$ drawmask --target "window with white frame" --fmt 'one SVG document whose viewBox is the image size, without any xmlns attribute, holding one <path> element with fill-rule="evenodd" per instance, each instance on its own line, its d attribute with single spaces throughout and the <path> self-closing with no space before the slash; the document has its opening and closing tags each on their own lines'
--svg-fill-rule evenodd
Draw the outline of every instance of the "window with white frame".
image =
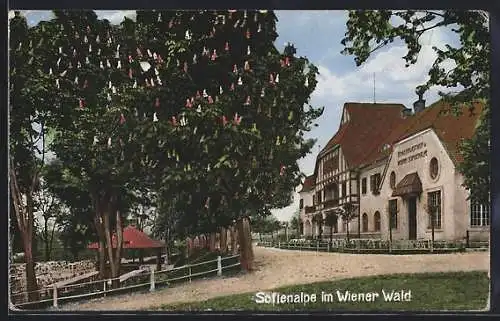
<svg viewBox="0 0 500 321">
<path fill-rule="evenodd" d="M 434 223 L 434 228 L 436 229 L 440 229 L 441 227 L 441 191 L 437 190 L 439 191 L 429 192 L 428 195 L 428 200 L 429 222 L 428 227 L 432 229 L 432 224 Z M 433 220 L 434 222 L 432 222 L 432 218 Z"/>
<path fill-rule="evenodd" d="M 490 224 L 490 213 L 489 206 L 483 205 L 476 201 L 472 201 L 471 203 L 470 216 L 470 223 L 471 227 L 480 227 L 489 226 Z"/>
</svg>

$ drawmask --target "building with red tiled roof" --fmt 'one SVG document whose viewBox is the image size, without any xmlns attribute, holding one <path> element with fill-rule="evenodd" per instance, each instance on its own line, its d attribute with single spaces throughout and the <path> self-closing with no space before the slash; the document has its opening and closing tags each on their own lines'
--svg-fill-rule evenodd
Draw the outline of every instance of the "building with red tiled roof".
<svg viewBox="0 0 500 321">
<path fill-rule="evenodd" d="M 318 227 L 313 223 L 312 216 L 317 213 L 323 214 L 347 203 L 354 204 L 358 211 L 358 217 L 348 224 L 339 218 L 337 226 L 332 227 L 337 237 L 344 237 L 348 227 L 351 234 L 363 238 L 424 239 L 430 238 L 429 226 L 434 225 L 435 239 L 457 240 L 469 235 L 479 238 L 485 238 L 489 223 L 489 214 L 487 207 L 468 200 L 468 193 L 462 185 L 463 179 L 456 166 L 462 161 L 460 147 L 461 141 L 473 137 L 483 106 L 478 103 L 464 108 L 459 116 L 455 115 L 449 105 L 440 101 L 426 108 L 421 96 L 414 106 L 415 112 L 400 104 L 382 104 L 346 103 L 343 109 L 341 121 L 337 131 L 317 156 L 314 174 L 305 181 L 301 193 L 301 213 L 305 236 L 318 235 Z M 429 219 L 431 210 L 436 213 L 434 222 Z M 389 224 L 393 227 L 389 234 Z M 330 235 L 329 230 L 322 235 Z"/>
<path fill-rule="evenodd" d="M 139 230 L 134 226 L 131 225 L 124 228 L 123 231 L 123 249 L 157 249 L 165 247 L 165 242 L 151 239 L 147 234 Z M 113 248 L 117 248 L 117 239 L 115 233 L 112 237 Z M 98 249 L 98 242 L 92 243 L 87 247 L 90 249 Z"/>
<path fill-rule="evenodd" d="M 161 266 L 162 258 L 161 260 L 162 250 L 165 249 L 165 242 L 152 239 L 145 233 L 135 227 L 135 226 L 131 225 L 123 228 L 123 240 L 122 249 L 132 249 L 145 250 L 154 249 L 157 255 L 156 266 L 157 270 L 161 270 Z M 115 250 L 118 244 L 116 234 L 112 234 L 112 245 Z M 99 244 L 96 242 L 88 245 L 88 248 L 94 250 L 98 250 Z M 142 262 L 142 255 L 140 258 L 140 262 Z"/>
</svg>

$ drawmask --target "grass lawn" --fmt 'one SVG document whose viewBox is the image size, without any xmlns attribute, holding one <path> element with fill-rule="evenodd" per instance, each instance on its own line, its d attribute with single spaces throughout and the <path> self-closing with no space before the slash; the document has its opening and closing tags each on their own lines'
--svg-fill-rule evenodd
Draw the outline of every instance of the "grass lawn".
<svg viewBox="0 0 500 321">
<path fill-rule="evenodd" d="M 329 310 L 338 311 L 356 311 L 360 310 L 369 311 L 385 311 L 389 310 L 420 311 L 480 310 L 486 307 L 489 288 L 489 282 L 486 272 L 451 272 L 445 273 L 403 274 L 355 278 L 291 286 L 275 289 L 267 292 L 277 292 L 281 294 L 298 295 L 302 292 L 309 295 L 316 293 L 316 303 L 311 302 L 307 304 L 301 303 L 268 304 L 256 303 L 256 292 L 214 298 L 204 301 L 161 306 L 155 309 L 163 311 L 270 311 L 291 311 L 310 310 L 325 311 Z M 343 296 L 347 290 L 353 293 L 361 293 L 374 292 L 379 293 L 379 297 L 370 302 L 339 302 L 337 291 L 338 289 Z M 409 301 L 390 302 L 385 300 L 382 290 L 387 294 L 393 290 L 398 291 L 411 291 L 411 297 Z M 333 302 L 321 302 L 321 292 L 333 293 Z"/>
</svg>

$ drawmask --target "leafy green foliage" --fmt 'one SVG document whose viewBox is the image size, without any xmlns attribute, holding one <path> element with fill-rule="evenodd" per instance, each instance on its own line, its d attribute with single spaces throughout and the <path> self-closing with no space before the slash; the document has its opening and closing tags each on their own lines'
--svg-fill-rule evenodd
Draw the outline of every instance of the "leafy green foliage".
<svg viewBox="0 0 500 321">
<path fill-rule="evenodd" d="M 334 213 L 339 217 L 341 217 L 343 222 L 347 223 L 351 222 L 354 218 L 358 217 L 358 208 L 356 204 L 354 203 L 345 203 L 340 207 L 336 209 L 338 210 Z"/>
<path fill-rule="evenodd" d="M 33 45 L 30 39 L 26 19 L 17 11 L 16 16 L 10 20 L 10 32 L 9 39 L 10 50 L 9 54 L 10 74 L 10 103 L 9 107 L 10 129 L 10 157 L 13 161 L 11 165 L 15 171 L 19 187 L 22 193 L 28 192 L 32 185 L 32 180 L 40 162 L 37 156 L 37 142 L 40 138 L 41 134 L 41 130 L 36 130 L 33 125 L 40 120 L 36 100 L 33 99 L 33 93 L 39 88 L 31 88 L 31 82 L 30 78 L 36 71 L 36 66 L 33 57 Z"/>
<path fill-rule="evenodd" d="M 298 208 L 297 210 L 294 214 L 290 220 L 290 228 L 296 231 L 299 235 L 302 234 L 302 221 L 300 215 L 300 211 Z"/>
<path fill-rule="evenodd" d="M 252 227 L 252 231 L 256 233 L 272 233 L 276 232 L 280 230 L 282 226 L 280 222 L 275 216 L 271 215 L 269 216 L 264 216 L 266 217 L 258 216 L 252 218 L 251 223 Z"/>
<path fill-rule="evenodd" d="M 294 186 L 298 185 L 302 176 L 296 161 L 311 151 L 314 141 L 305 139 L 304 134 L 322 113 L 322 109 L 305 108 L 316 85 L 317 68 L 308 62 L 306 58 L 294 56 L 295 49 L 289 45 L 285 53 L 279 53 L 274 46 L 276 18 L 272 12 L 152 11 L 138 11 L 136 22 L 126 18 L 119 26 L 112 26 L 107 20 L 99 20 L 93 11 L 54 11 L 55 18 L 31 28 L 28 33 L 35 45 L 33 55 L 38 69 L 32 75 L 30 88 L 40 88 L 32 95 L 43 100 L 42 109 L 53 115 L 46 123 L 54 130 L 51 145 L 64 173 L 76 181 L 71 187 L 82 189 L 87 208 L 78 206 L 83 218 L 96 212 L 98 202 L 106 203 L 113 196 L 124 208 L 131 205 L 125 199 L 133 191 L 148 191 L 156 195 L 156 207 L 161 211 L 175 213 L 175 227 L 179 234 L 189 235 L 213 231 L 222 226 L 228 226 L 241 217 L 252 215 L 268 215 L 270 208 L 289 206 Z M 165 225 L 171 215 L 160 212 Z M 175 198 L 175 205 L 161 205 Z"/>
<path fill-rule="evenodd" d="M 408 66 L 417 62 L 419 53 L 422 48 L 420 40 L 422 35 L 436 28 L 445 27 L 459 35 L 461 48 L 454 48 L 448 44 L 444 50 L 434 47 L 437 57 L 429 73 L 430 78 L 424 86 L 424 90 L 437 85 L 448 87 L 462 86 L 464 90 L 460 96 L 468 100 L 480 98 L 485 98 L 489 96 L 489 65 L 488 54 L 490 50 L 490 45 L 487 13 L 482 11 L 460 11 L 456 10 L 434 11 L 421 11 L 409 10 L 399 11 L 383 10 L 369 11 L 359 10 L 350 12 L 345 39 L 341 42 L 345 47 L 343 53 L 355 56 L 356 65 L 360 65 L 368 59 L 372 53 L 399 39 L 405 43 L 408 49 L 407 53 L 403 58 Z M 448 72 L 440 64 L 447 60 L 452 60 L 457 66 Z M 397 18 L 398 23 L 391 22 L 391 18 Z"/>
<path fill-rule="evenodd" d="M 459 165 L 459 169 L 464 175 L 464 184 L 470 191 L 470 199 L 479 204 L 490 204 L 490 175 L 491 169 L 489 160 L 491 148 L 490 143 L 490 110 L 488 106 L 481 118 L 481 122 L 477 127 L 475 136 L 471 140 L 467 140 L 462 143 L 461 149 L 464 159 Z"/>
<path fill-rule="evenodd" d="M 174 103 L 168 104 L 167 111 L 159 110 L 157 126 L 170 130 L 169 139 L 164 148 L 167 152 L 167 158 L 176 160 L 174 166 L 158 167 L 162 198 L 178 198 L 176 207 L 182 214 L 178 225 L 190 227 L 191 233 L 213 232 L 220 226 L 227 226 L 240 217 L 259 214 L 268 215 L 270 208 L 289 206 L 293 186 L 300 177 L 296 161 L 309 152 L 314 142 L 304 140 L 303 135 L 313 120 L 321 114 L 321 110 L 302 108 L 315 86 L 314 76 L 318 71 L 303 58 L 286 57 L 275 50 L 273 43 L 275 37 L 274 14 L 210 12 L 138 12 L 136 28 L 154 36 L 147 47 L 167 58 L 166 62 L 177 67 L 176 79 L 170 86 L 178 88 Z M 171 120 L 173 116 L 178 121 L 184 118 L 189 122 L 184 126 L 173 126 L 161 119 Z M 280 59 L 290 61 L 286 68 L 280 65 Z M 279 79 L 269 81 L 279 73 Z M 304 85 L 308 76 L 309 87 Z M 247 38 L 246 28 L 251 32 Z M 281 173 L 286 167 L 286 174 Z"/>
<path fill-rule="evenodd" d="M 55 161 L 46 165 L 44 172 L 44 180 L 46 181 L 49 192 L 57 197 L 67 210 L 63 214 L 58 216 L 56 222 L 60 230 L 58 235 L 64 247 L 76 258 L 79 252 L 87 246 L 89 241 L 97 241 L 97 237 L 94 222 L 94 212 L 90 195 L 81 182 L 79 177 L 75 177 L 60 161 Z"/>
</svg>

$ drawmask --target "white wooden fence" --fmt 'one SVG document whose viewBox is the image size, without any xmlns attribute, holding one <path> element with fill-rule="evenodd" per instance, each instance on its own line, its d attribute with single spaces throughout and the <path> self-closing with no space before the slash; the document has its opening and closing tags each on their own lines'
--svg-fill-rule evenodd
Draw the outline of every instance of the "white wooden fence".
<svg viewBox="0 0 500 321">
<path fill-rule="evenodd" d="M 167 285 L 175 281 L 186 281 L 191 282 L 193 278 L 213 273 L 222 277 L 223 271 L 240 265 L 239 259 L 234 264 L 223 264 L 223 262 L 235 258 L 239 258 L 239 254 L 234 256 L 223 257 L 219 256 L 215 259 L 194 264 L 189 264 L 179 267 L 165 270 L 157 271 L 153 268 L 137 275 L 132 275 L 122 282 L 118 288 L 111 288 L 113 281 L 120 279 L 120 277 L 66 285 L 60 283 L 35 291 L 40 293 L 41 296 L 47 298 L 36 301 L 27 301 L 16 304 L 15 297 L 28 297 L 29 292 L 26 291 L 14 293 L 10 293 L 11 304 L 16 308 L 23 308 L 23 307 L 52 302 L 52 307 L 57 308 L 60 302 L 66 300 L 100 296 L 104 297 L 108 294 L 119 292 L 123 292 L 145 288 L 149 285 L 149 290 L 154 292 L 158 285 Z M 216 268 L 193 273 L 193 268 L 216 262 Z M 177 277 L 169 278 L 169 274 L 184 270 L 186 272 Z M 77 287 L 88 291 L 80 294 L 71 294 Z M 128 283 L 139 283 L 137 284 L 125 285 Z"/>
<path fill-rule="evenodd" d="M 273 247 L 281 249 L 319 251 L 331 252 L 340 251 L 358 251 L 360 252 L 378 250 L 383 251 L 396 251 L 401 250 L 406 251 L 421 250 L 419 251 L 448 250 L 457 250 L 465 248 L 465 243 L 455 242 L 435 241 L 433 244 L 431 240 L 401 240 L 390 242 L 390 241 L 374 239 L 352 239 L 348 241 L 344 239 L 334 239 L 331 243 L 323 241 L 319 242 L 315 241 L 302 240 L 295 242 L 259 242 L 258 245 L 266 247 Z"/>
</svg>

